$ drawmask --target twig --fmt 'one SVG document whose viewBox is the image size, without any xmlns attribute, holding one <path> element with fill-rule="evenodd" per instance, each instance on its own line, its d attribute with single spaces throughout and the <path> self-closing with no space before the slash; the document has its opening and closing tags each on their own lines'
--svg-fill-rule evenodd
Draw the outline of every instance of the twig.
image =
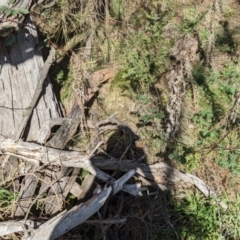
<svg viewBox="0 0 240 240">
<path fill-rule="evenodd" d="M 59 178 L 58 178 L 53 181 L 45 186 L 45 188 L 41 190 L 32 202 L 28 209 L 29 210 L 25 213 L 24 222 L 25 223 L 26 223 L 28 216 L 32 207 L 43 193 L 50 187 L 55 183 L 58 182 L 61 177 Z"/>
<path fill-rule="evenodd" d="M 89 155 L 89 158 L 93 156 L 94 152 L 105 142 L 101 141 L 97 144 L 97 145 L 92 151 Z"/>
<path fill-rule="evenodd" d="M 85 221 L 85 223 L 94 224 L 106 224 L 110 225 L 115 224 L 121 224 L 126 222 L 127 220 L 127 218 L 123 218 L 119 219 L 111 219 L 95 220 L 89 220 Z"/>
</svg>

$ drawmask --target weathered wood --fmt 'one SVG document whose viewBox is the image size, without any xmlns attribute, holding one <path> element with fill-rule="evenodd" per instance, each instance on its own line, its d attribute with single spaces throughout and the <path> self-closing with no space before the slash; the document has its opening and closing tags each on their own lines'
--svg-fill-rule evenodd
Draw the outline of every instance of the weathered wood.
<svg viewBox="0 0 240 240">
<path fill-rule="evenodd" d="M 49 176 L 45 174 L 44 180 L 41 185 L 41 189 L 44 189 L 48 184 L 48 189 L 49 189 L 47 197 L 44 199 L 44 203 L 45 211 L 48 214 L 54 214 L 55 212 L 59 212 L 62 208 L 63 203 L 65 199 L 65 197 L 63 194 L 63 190 L 67 183 L 69 179 L 68 175 L 72 172 L 73 168 L 64 168 L 64 171 L 60 169 L 59 171 L 55 173 L 55 179 L 58 180 L 54 182 L 52 177 L 51 175 Z M 51 166 L 50 169 L 51 171 Z"/>
<path fill-rule="evenodd" d="M 80 123 L 84 113 L 83 114 L 79 105 L 75 105 L 72 110 L 71 112 L 63 122 L 60 128 L 48 142 L 47 145 L 51 147 L 60 148 L 58 149 L 63 149 L 76 132 L 77 129 Z"/>
<path fill-rule="evenodd" d="M 61 236 L 80 224 L 82 223 L 99 210 L 103 205 L 109 196 L 112 190 L 112 187 L 108 187 L 98 192 L 90 199 L 86 202 L 75 207 L 65 213 L 61 213 L 55 217 L 51 219 L 41 226 L 38 230 L 34 231 L 30 239 L 33 240 L 38 240 L 47 239 L 45 240 L 55 239 Z"/>
<path fill-rule="evenodd" d="M 0 222 L 0 236 L 3 236 L 12 233 L 19 232 L 23 232 L 30 228 L 35 229 L 36 229 L 42 224 L 43 224 L 42 222 L 32 221 L 33 220 L 28 220 L 24 222 L 25 221 L 21 220 L 19 221 L 14 221 Z"/>
<path fill-rule="evenodd" d="M 81 185 L 82 192 L 81 193 L 79 196 L 79 200 L 80 199 L 84 201 L 87 198 L 89 198 L 89 192 L 94 189 L 91 188 L 94 188 L 94 181 L 95 177 L 93 175 L 89 174 L 84 178 L 84 179 Z"/>
<path fill-rule="evenodd" d="M 86 202 L 75 207 L 66 213 L 60 215 L 60 217 L 56 217 L 48 221 L 39 228 L 39 230 L 35 230 L 32 235 L 30 239 L 34 240 L 51 239 L 55 239 L 60 236 L 69 231 L 73 228 L 82 223 L 99 210 L 103 205 L 110 195 L 112 191 L 114 195 L 121 190 L 126 182 L 135 174 L 135 170 L 131 170 L 122 176 L 121 178 L 116 181 L 112 187 L 105 188 L 102 190 L 99 188 L 95 189 L 98 191 L 95 192 L 93 197 Z"/>
<path fill-rule="evenodd" d="M 35 27 L 29 19 L 26 26 L 30 33 L 26 35 L 26 39 L 20 46 L 17 42 L 12 46 L 7 49 L 4 47 L 2 39 L 0 42 L 0 63 L 1 67 L 0 72 L 0 113 L 1 117 L 0 126 L 0 131 L 2 135 L 9 137 L 14 137 L 21 124 L 25 110 L 27 109 L 30 103 L 36 87 L 38 83 L 39 76 L 44 65 L 41 53 L 34 47 L 38 44 L 37 33 Z M 26 136 L 27 140 L 32 141 L 36 140 L 36 133 L 44 122 L 50 118 L 57 118 L 61 116 L 61 112 L 59 106 L 52 89 L 49 79 L 47 78 L 44 85 L 44 89 L 36 107 L 33 112 L 30 123 L 27 129 Z"/>
<path fill-rule="evenodd" d="M 106 159 L 98 157 L 89 157 L 88 155 L 84 155 L 79 152 L 73 151 L 63 151 L 55 149 L 48 148 L 37 144 L 18 141 L 10 139 L 6 139 L 0 138 L 0 152 L 10 154 L 32 160 L 34 159 L 46 163 L 64 166 L 69 167 L 74 167 L 85 168 L 95 176 L 101 179 L 106 181 L 109 179 L 107 174 L 99 170 L 98 168 L 112 170 L 119 170 L 125 172 L 129 171 L 131 169 L 137 169 L 137 173 L 144 177 L 145 177 L 154 181 L 157 183 L 177 182 L 180 180 L 187 182 L 194 185 L 208 197 L 215 197 L 216 193 L 206 184 L 200 179 L 190 174 L 185 174 L 177 170 L 162 162 L 147 166 L 148 165 L 136 163 L 138 161 L 126 160 L 122 160 L 120 164 L 116 159 Z"/>
<path fill-rule="evenodd" d="M 4 233 L 20 231 L 24 231 L 25 233 L 23 239 L 29 239 L 33 240 L 44 239 L 55 239 L 60 236 L 66 233 L 78 225 L 84 222 L 101 208 L 112 192 L 113 195 L 119 192 L 123 187 L 128 180 L 135 174 L 136 170 L 131 170 L 125 174 L 112 185 L 114 186 L 107 187 L 105 186 L 103 190 L 99 185 L 93 192 L 93 197 L 87 201 L 79 205 L 74 207 L 70 210 L 68 212 L 64 211 L 38 227 L 33 227 L 33 230 L 27 234 L 26 230 L 26 226 L 28 226 L 28 222 L 24 223 L 24 221 L 19 221 L 11 228 L 7 222 L 0 224 L 0 230 L 2 226 Z M 113 224 L 113 222 L 109 221 L 107 222 Z"/>
<path fill-rule="evenodd" d="M 68 167 L 83 168 L 87 170 L 94 176 L 105 182 L 110 180 L 111 183 L 114 183 L 115 181 L 111 176 L 97 168 L 97 167 L 93 165 L 94 158 L 91 156 L 82 154 L 76 151 L 65 151 L 57 149 L 50 148 L 33 143 L 23 142 L 20 140 L 9 139 L 5 139 L 0 137 L 0 153 L 7 154 L 21 158 L 27 161 L 34 162 L 41 162 L 44 164 L 51 164 L 60 166 L 64 167 Z M 131 186 L 123 187 L 123 191 L 127 192 L 133 196 L 139 195 L 140 188 L 134 184 Z M 125 167 L 125 172 L 135 168 L 128 168 Z M 115 161 L 112 165 L 120 166 Z M 102 160 L 105 161 L 104 157 Z"/>
<path fill-rule="evenodd" d="M 38 81 L 43 69 L 44 64 L 41 53 L 35 47 L 38 43 L 37 32 L 33 23 L 28 19 L 26 22 L 26 28 L 31 33 L 26 35 L 25 41 L 21 44 L 16 43 L 12 46 L 5 48 L 1 39 L 0 42 L 0 62 L 1 66 L 0 75 L 0 113 L 1 117 L 0 126 L 0 131 L 2 135 L 10 137 L 16 137 L 17 132 L 22 130 L 22 125 L 24 121 L 24 115 L 32 100 L 33 95 L 38 84 Z M 61 114 L 60 108 L 53 92 L 49 79 L 47 78 L 43 86 L 44 90 L 43 90 L 36 106 L 31 115 L 31 118 L 25 129 L 24 137 L 29 141 L 33 141 L 37 138 L 36 133 L 44 122 L 51 117 L 58 118 Z M 29 183 L 29 186 L 23 184 L 19 197 L 19 202 L 21 198 L 30 199 L 34 194 L 38 181 L 32 176 L 27 176 L 24 183 Z M 22 201 L 21 202 L 16 210 L 16 215 L 20 215 L 23 214 L 22 210 L 27 208 L 30 202 Z M 24 122 L 24 126 L 28 120 Z"/>
<path fill-rule="evenodd" d="M 77 197 L 77 199 L 80 199 L 81 193 L 82 195 L 82 189 L 80 185 L 76 182 L 72 185 L 72 188 L 70 189 L 70 193 Z"/>
<path fill-rule="evenodd" d="M 23 118 L 19 127 L 16 133 L 15 138 L 21 138 L 24 134 L 25 129 L 30 118 L 32 114 L 34 108 L 40 96 L 42 91 L 42 87 L 46 78 L 50 67 L 54 59 L 55 55 L 55 50 L 52 48 L 49 56 L 44 65 L 39 77 L 37 85 L 31 101 L 28 107 L 25 111 L 23 115 Z M 34 195 L 36 187 L 38 183 L 38 180 L 36 176 L 27 176 L 25 179 L 24 184 L 22 184 L 17 203 L 18 203 L 16 207 L 15 216 L 21 216 L 25 214 L 28 209 L 29 205 L 32 201 L 31 197 Z M 2 166 L 4 166 L 6 161 L 8 161 L 9 157 L 9 155 L 7 155 Z"/>
<path fill-rule="evenodd" d="M 19 193 L 18 198 L 15 204 L 15 211 L 14 215 L 17 217 L 22 216 L 24 216 L 28 210 L 33 200 L 33 197 L 35 193 L 35 190 L 39 181 L 37 176 L 41 176 L 37 174 L 34 176 L 30 175 L 30 176 L 25 177 L 22 183 L 22 186 Z"/>
<path fill-rule="evenodd" d="M 55 57 L 55 49 L 53 48 L 51 48 L 51 50 L 47 59 L 44 64 L 41 72 L 37 82 L 37 86 L 36 87 L 30 103 L 28 107 L 23 114 L 23 118 L 15 136 L 16 138 L 20 138 L 25 135 L 24 134 L 25 129 L 28 122 L 36 105 L 43 90 L 43 85 L 47 77 L 49 69 L 54 61 Z"/>
<path fill-rule="evenodd" d="M 66 119 L 67 118 L 56 118 L 52 119 L 48 119 L 42 126 L 39 132 L 38 133 L 37 142 L 41 144 L 45 144 L 48 138 L 50 137 L 51 133 L 51 129 L 55 126 L 61 126 Z"/>
<path fill-rule="evenodd" d="M 62 207 L 65 198 L 68 194 L 74 183 L 80 170 L 79 168 L 74 169 L 69 169 L 62 166 L 61 171 L 57 172 L 57 177 L 60 180 L 52 185 L 45 200 L 45 210 L 47 214 L 54 214 L 59 211 Z M 48 141 L 47 146 L 51 146 L 59 149 L 63 149 L 76 132 L 78 127 L 79 126 L 84 113 L 81 110 L 80 105 L 75 105 L 70 113 L 67 117 L 63 122 L 61 126 L 51 139 Z M 55 198 L 58 198 L 58 205 L 53 203 Z M 69 178 L 69 170 L 74 172 Z"/>
</svg>

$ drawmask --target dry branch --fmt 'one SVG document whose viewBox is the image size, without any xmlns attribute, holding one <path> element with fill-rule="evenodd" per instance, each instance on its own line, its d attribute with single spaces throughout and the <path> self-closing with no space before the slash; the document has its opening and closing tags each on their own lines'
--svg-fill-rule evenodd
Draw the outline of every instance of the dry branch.
<svg viewBox="0 0 240 240">
<path fill-rule="evenodd" d="M 45 223 L 37 230 L 33 233 L 30 239 L 33 240 L 51 239 L 55 239 L 60 236 L 69 231 L 73 228 L 79 225 L 85 221 L 91 216 L 99 210 L 103 205 L 110 195 L 111 192 L 113 192 L 113 195 L 120 191 L 125 183 L 135 174 L 135 170 L 131 170 L 115 182 L 112 187 L 106 187 L 102 190 L 99 188 L 97 188 L 96 194 L 90 199 L 88 201 L 73 208 L 69 211 L 65 213 L 59 215 L 50 220 Z"/>
<path fill-rule="evenodd" d="M 27 161 L 36 162 L 36 163 L 40 162 L 44 164 L 50 164 L 65 167 L 83 168 L 87 170 L 94 176 L 106 182 L 110 180 L 113 184 L 115 179 L 111 179 L 111 176 L 97 168 L 97 167 L 93 165 L 92 160 L 94 158 L 89 155 L 85 155 L 79 152 L 75 151 L 65 151 L 57 149 L 45 147 L 34 143 L 24 142 L 20 140 L 16 140 L 10 139 L 0 138 L 0 153 L 7 154 L 21 158 Z M 123 190 L 134 196 L 140 195 L 141 188 L 134 184 L 132 185 L 124 186 Z M 131 168 L 126 171 L 132 170 Z"/>
<path fill-rule="evenodd" d="M 38 229 L 29 231 L 29 234 L 26 234 L 26 230 L 27 222 L 25 224 L 20 221 L 15 223 L 11 229 L 9 222 L 5 222 L 0 224 L 0 228 L 2 231 L 0 236 L 14 232 L 19 231 L 25 231 L 25 235 L 23 239 L 39 240 L 46 239 L 55 239 L 60 236 L 61 236 L 85 221 L 91 216 L 97 212 L 103 205 L 110 195 L 110 193 L 115 194 L 121 190 L 126 182 L 135 174 L 135 170 L 131 170 L 116 181 L 112 186 L 106 187 L 105 186 L 103 190 L 99 187 L 95 189 L 93 197 L 87 201 L 79 205 L 74 207 L 66 213 L 66 211 L 62 212 L 48 221 L 41 225 Z"/>
<path fill-rule="evenodd" d="M 55 119 L 51 118 L 53 119 L 48 119 L 42 126 L 39 132 L 38 133 L 37 142 L 41 144 L 45 144 L 47 139 L 49 138 L 51 134 L 51 130 L 53 127 L 58 125 L 61 126 L 65 120 L 68 120 L 65 118 L 53 118 Z M 70 122 L 70 119 L 69 120 Z"/>
<path fill-rule="evenodd" d="M 41 222 L 31 221 L 33 220 L 28 220 L 23 223 L 23 220 L 19 220 L 21 221 L 14 221 L 0 222 L 0 236 L 2 236 L 13 233 L 18 232 L 23 232 L 28 230 L 29 229 L 35 229 L 39 227 L 42 223 Z"/>
<path fill-rule="evenodd" d="M 30 238 L 31 240 L 54 239 L 66 233 L 72 229 L 85 221 L 91 216 L 99 210 L 105 202 L 109 196 L 112 190 L 112 187 L 107 187 L 109 188 L 104 188 L 101 192 L 95 195 L 90 199 L 86 202 L 77 206 L 76 206 L 67 212 L 63 213 L 61 213 L 55 217 L 51 219 L 42 225 L 40 227 L 38 230 L 34 231 Z"/>
<path fill-rule="evenodd" d="M 194 185 L 206 196 L 213 197 L 217 194 L 206 184 L 200 179 L 190 174 L 185 174 L 177 170 L 162 162 L 151 165 L 139 164 L 137 161 L 123 160 L 119 162 L 115 159 L 105 159 L 101 157 L 90 157 L 79 152 L 75 151 L 64 151 L 41 146 L 35 143 L 23 142 L 19 140 L 8 139 L 0 138 L 0 151 L 4 154 L 12 154 L 26 160 L 34 160 L 39 161 L 43 163 L 53 164 L 68 167 L 74 167 L 83 168 L 87 170 L 92 174 L 102 180 L 107 181 L 109 180 L 109 175 L 98 169 L 117 170 L 121 171 L 126 172 L 132 169 L 137 169 L 137 173 L 142 176 L 146 178 L 150 179 L 157 183 L 163 183 L 168 181 L 176 183 L 181 180 L 189 183 Z"/>
</svg>

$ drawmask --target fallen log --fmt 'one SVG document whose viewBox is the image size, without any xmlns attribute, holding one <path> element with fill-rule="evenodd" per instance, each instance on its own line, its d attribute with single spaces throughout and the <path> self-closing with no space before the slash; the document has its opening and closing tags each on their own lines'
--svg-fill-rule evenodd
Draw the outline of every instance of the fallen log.
<svg viewBox="0 0 240 240">
<path fill-rule="evenodd" d="M 206 184 L 200 179 L 190 174 L 183 173 L 162 162 L 151 165 L 140 164 L 136 161 L 130 160 L 123 160 L 119 163 L 117 159 L 107 159 L 102 157 L 85 155 L 77 151 L 65 151 L 42 146 L 34 143 L 24 142 L 17 140 L 0 138 L 0 153 L 19 157 L 28 161 L 34 161 L 46 164 L 53 164 L 66 167 L 72 167 L 83 168 L 89 171 L 91 174 L 104 181 L 109 180 L 109 175 L 99 169 L 114 170 L 118 170 L 126 172 L 132 169 L 137 169 L 138 174 L 144 177 L 152 180 L 157 183 L 162 183 L 168 181 L 176 183 L 180 180 L 184 181 L 196 186 L 206 197 L 215 197 L 216 193 Z"/>
</svg>

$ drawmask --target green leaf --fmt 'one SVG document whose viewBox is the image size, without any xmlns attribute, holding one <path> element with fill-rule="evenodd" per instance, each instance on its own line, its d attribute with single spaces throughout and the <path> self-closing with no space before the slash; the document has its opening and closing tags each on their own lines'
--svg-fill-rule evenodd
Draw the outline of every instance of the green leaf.
<svg viewBox="0 0 240 240">
<path fill-rule="evenodd" d="M 26 9 L 22 8 L 17 8 L 17 11 L 22 14 L 28 14 L 30 12 Z"/>
<path fill-rule="evenodd" d="M 155 116 L 157 119 L 161 119 L 165 118 L 165 114 L 162 112 L 158 112 L 160 113 L 156 113 Z"/>
<path fill-rule="evenodd" d="M 147 96 L 143 95 L 137 95 L 136 100 L 145 104 L 150 104 L 151 102 L 151 101 Z"/>
<path fill-rule="evenodd" d="M 4 5 L 0 6 L 0 13 L 6 11 L 4 10 L 8 9 L 8 7 Z"/>
<path fill-rule="evenodd" d="M 202 132 L 202 136 L 205 137 L 209 134 L 209 131 L 207 130 L 203 130 Z"/>
<path fill-rule="evenodd" d="M 17 36 L 17 41 L 19 44 L 23 44 L 25 40 L 25 33 L 18 33 Z"/>
<path fill-rule="evenodd" d="M 5 12 L 5 16 L 7 17 L 11 15 L 12 15 L 12 10 L 11 9 L 7 9 Z"/>
<path fill-rule="evenodd" d="M 10 5 L 11 4 L 14 4 L 16 0 L 9 0 Z"/>
<path fill-rule="evenodd" d="M 172 153 L 168 155 L 168 158 L 171 160 L 175 160 L 177 156 L 173 153 Z"/>
<path fill-rule="evenodd" d="M 151 122 L 150 121 L 152 117 L 151 115 L 147 114 L 143 116 L 142 115 L 141 120 L 145 123 Z"/>
<path fill-rule="evenodd" d="M 13 44 L 13 42 L 14 44 L 16 40 L 16 36 L 13 34 L 9 34 L 11 35 L 7 35 L 9 36 L 5 39 L 4 44 L 5 46 L 9 46 Z"/>
<path fill-rule="evenodd" d="M 14 9 L 12 11 L 12 15 L 15 17 L 19 16 L 18 15 L 18 11 Z"/>
<path fill-rule="evenodd" d="M 180 163 L 182 164 L 186 164 L 187 161 L 185 157 L 183 156 L 181 156 L 180 159 Z"/>
</svg>

